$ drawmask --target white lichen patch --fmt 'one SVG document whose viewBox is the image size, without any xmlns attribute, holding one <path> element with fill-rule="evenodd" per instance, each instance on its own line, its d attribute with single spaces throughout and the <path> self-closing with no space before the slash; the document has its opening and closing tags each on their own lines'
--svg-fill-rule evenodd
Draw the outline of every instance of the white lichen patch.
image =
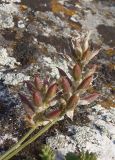
<svg viewBox="0 0 115 160">
<path fill-rule="evenodd" d="M 15 57 L 10 57 L 8 54 L 6 49 L 1 47 L 0 50 L 0 79 L 3 79 L 5 84 L 16 85 L 19 83 L 24 81 L 25 80 L 29 80 L 30 78 L 31 77 L 24 75 L 26 74 L 20 73 L 15 73 L 15 70 L 14 72 L 6 73 L 5 72 L 8 68 L 11 69 L 15 68 L 19 65 L 21 64 L 15 60 L 17 59 L 13 58 Z"/>
<path fill-rule="evenodd" d="M 21 28 L 25 28 L 25 25 L 23 21 L 21 20 L 19 21 L 18 22 L 18 27 Z"/>
<path fill-rule="evenodd" d="M 47 138 L 47 140 L 46 140 L 48 144 L 53 148 L 51 149 L 58 150 L 58 152 L 60 152 L 64 155 L 65 155 L 69 152 L 75 152 L 76 150 L 76 146 L 75 141 L 70 138 L 71 137 L 65 136 L 60 134 L 59 136 L 58 134 L 54 137 Z"/>
<path fill-rule="evenodd" d="M 30 79 L 30 76 L 26 76 L 25 74 L 21 73 L 8 73 L 6 74 L 0 73 L 0 78 L 2 78 L 3 79 L 5 84 L 16 85 L 22 82 Z"/>
<path fill-rule="evenodd" d="M 18 5 L 17 5 L 13 3 L 6 4 L 4 3 L 2 4 L 0 4 L 0 28 L 10 28 L 14 27 L 13 14 L 16 14 L 14 15 L 19 14 Z"/>
<path fill-rule="evenodd" d="M 11 140 L 15 142 L 19 141 L 18 140 L 15 136 L 14 138 L 11 134 L 5 134 L 4 136 L 0 136 L 0 145 L 3 145 L 6 139 L 7 140 Z"/>
<path fill-rule="evenodd" d="M 7 50 L 4 48 L 0 47 L 0 65 L 5 66 L 7 66 L 11 68 L 12 69 L 13 67 L 14 69 L 16 65 L 20 65 L 20 63 L 16 61 L 17 60 L 13 57 L 8 56 Z"/>
<path fill-rule="evenodd" d="M 60 77 L 59 72 L 57 68 L 58 67 L 64 70 L 67 74 L 69 76 L 68 66 L 67 61 L 63 59 L 63 60 L 54 61 L 49 57 L 43 57 L 43 59 L 42 60 L 45 66 L 50 68 L 51 70 L 50 74 L 52 77 L 59 78 Z"/>
<path fill-rule="evenodd" d="M 20 0 L 1 0 L 2 2 L 11 3 L 17 2 L 20 3 L 22 1 Z"/>
</svg>

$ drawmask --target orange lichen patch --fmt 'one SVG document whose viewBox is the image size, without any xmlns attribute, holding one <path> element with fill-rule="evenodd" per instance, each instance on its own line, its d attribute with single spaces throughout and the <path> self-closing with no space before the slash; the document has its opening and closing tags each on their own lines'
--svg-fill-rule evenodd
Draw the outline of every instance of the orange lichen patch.
<svg viewBox="0 0 115 160">
<path fill-rule="evenodd" d="M 111 56 L 115 55 L 115 48 L 109 48 L 106 52 L 107 55 Z"/>
<path fill-rule="evenodd" d="M 112 97 L 104 100 L 99 103 L 102 107 L 106 108 L 110 108 L 111 107 L 115 108 L 114 97 L 112 95 Z"/>
<path fill-rule="evenodd" d="M 73 21 L 68 21 L 69 24 L 71 28 L 78 30 L 82 30 L 81 29 L 82 26 L 78 23 L 72 22 Z"/>
<path fill-rule="evenodd" d="M 111 70 L 115 70 L 115 64 L 111 63 L 109 64 L 108 65 L 109 69 Z"/>
<path fill-rule="evenodd" d="M 51 6 L 53 13 L 56 13 L 63 12 L 65 15 L 70 16 L 74 15 L 76 12 L 75 10 L 66 8 L 64 6 L 57 2 L 57 0 L 52 0 L 51 2 Z"/>
<path fill-rule="evenodd" d="M 28 7 L 25 5 L 20 5 L 20 9 L 22 12 L 26 11 Z"/>
</svg>

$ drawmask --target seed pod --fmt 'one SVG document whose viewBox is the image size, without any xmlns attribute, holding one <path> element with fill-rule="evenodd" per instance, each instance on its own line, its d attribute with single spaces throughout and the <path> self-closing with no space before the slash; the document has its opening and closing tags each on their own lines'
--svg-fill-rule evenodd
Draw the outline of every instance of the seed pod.
<svg viewBox="0 0 115 160">
<path fill-rule="evenodd" d="M 39 92 L 37 92 L 37 91 L 33 93 L 33 100 L 35 105 L 39 107 L 42 103 L 42 98 Z"/>
<path fill-rule="evenodd" d="M 41 89 L 43 86 L 43 84 L 41 80 L 38 76 L 35 76 L 34 83 L 35 87 L 39 90 L 41 90 Z"/>
<path fill-rule="evenodd" d="M 76 107 L 79 99 L 79 96 L 75 94 L 73 95 L 72 95 L 68 101 L 67 105 L 67 109 L 70 110 L 75 108 L 75 105 Z"/>
<path fill-rule="evenodd" d="M 67 79 L 70 84 L 71 85 L 72 85 L 72 81 L 70 79 L 67 75 L 61 68 L 57 67 L 58 70 L 61 77 L 66 77 Z"/>
<path fill-rule="evenodd" d="M 82 89 L 87 89 L 90 85 L 93 80 L 93 76 L 88 76 L 90 77 L 85 78 L 78 87 L 77 90 Z"/>
<path fill-rule="evenodd" d="M 32 104 L 27 98 L 24 94 L 20 93 L 19 94 L 20 97 L 22 102 L 26 105 L 27 105 L 26 109 L 28 106 L 28 110 L 30 108 L 32 111 L 33 113 L 35 111 L 34 106 Z"/>
<path fill-rule="evenodd" d="M 77 64 L 76 64 L 73 69 L 73 75 L 75 80 L 78 81 L 81 79 L 81 69 L 79 65 Z"/>
<path fill-rule="evenodd" d="M 93 93 L 93 94 L 86 96 L 82 98 L 81 99 L 79 103 L 81 105 L 87 105 L 91 103 L 97 99 L 100 95 L 99 93 Z"/>
<path fill-rule="evenodd" d="M 46 103 L 51 100 L 56 96 L 57 86 L 57 84 L 55 83 L 51 85 L 48 89 L 47 93 L 46 94 L 45 101 Z"/>
<path fill-rule="evenodd" d="M 79 39 L 76 39 L 75 41 L 75 45 L 76 55 L 78 53 L 82 54 L 83 50 L 82 49 L 81 44 Z"/>
<path fill-rule="evenodd" d="M 84 38 L 83 47 L 83 52 L 86 52 L 88 50 L 89 46 L 89 40 L 91 33 L 90 31 L 87 36 Z"/>
<path fill-rule="evenodd" d="M 92 53 L 88 50 L 87 50 L 83 53 L 82 60 L 83 65 L 85 65 L 89 62 L 89 58 L 91 54 Z"/>
<path fill-rule="evenodd" d="M 55 109 L 57 110 L 52 111 L 48 114 L 47 114 L 46 118 L 51 119 L 53 119 L 57 117 L 61 114 L 61 110 L 59 109 Z"/>
<path fill-rule="evenodd" d="M 62 77 L 61 81 L 62 85 L 62 86 L 64 93 L 68 93 L 67 94 L 71 93 L 71 87 L 69 82 L 66 77 Z"/>
</svg>

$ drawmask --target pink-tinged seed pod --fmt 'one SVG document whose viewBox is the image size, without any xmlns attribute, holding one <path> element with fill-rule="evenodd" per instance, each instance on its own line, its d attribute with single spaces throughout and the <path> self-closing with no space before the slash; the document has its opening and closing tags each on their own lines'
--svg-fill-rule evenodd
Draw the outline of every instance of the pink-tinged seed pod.
<svg viewBox="0 0 115 160">
<path fill-rule="evenodd" d="M 91 103 L 97 99 L 100 95 L 99 93 L 93 93 L 90 95 L 86 96 L 82 98 L 81 99 L 81 105 L 86 105 Z"/>
<path fill-rule="evenodd" d="M 70 79 L 67 75 L 61 68 L 57 67 L 58 70 L 61 77 L 66 77 L 67 79 L 70 84 L 71 85 L 72 85 L 72 81 Z"/>
<path fill-rule="evenodd" d="M 56 83 L 53 84 L 49 87 L 47 92 L 46 95 L 45 101 L 46 103 L 51 100 L 56 96 L 57 88 L 58 88 Z"/>
<path fill-rule="evenodd" d="M 35 76 L 34 83 L 35 87 L 39 90 L 41 90 L 42 86 L 43 88 L 43 83 L 39 77 L 37 76 Z"/>
<path fill-rule="evenodd" d="M 42 98 L 40 94 L 41 93 L 37 93 L 39 92 L 37 91 L 33 93 L 33 100 L 35 105 L 39 107 L 42 103 Z"/>
<path fill-rule="evenodd" d="M 76 64 L 73 69 L 73 76 L 76 81 L 79 81 L 81 78 L 81 69 L 79 65 L 77 64 Z"/>
<path fill-rule="evenodd" d="M 83 44 L 83 50 L 84 52 L 88 50 L 89 46 L 89 40 L 91 33 L 90 31 L 84 39 Z"/>
<path fill-rule="evenodd" d="M 35 110 L 33 105 L 32 104 L 27 98 L 24 94 L 20 93 L 19 94 L 19 95 L 21 99 L 21 100 L 24 104 L 24 108 L 25 110 L 28 114 L 33 115 Z"/>
<path fill-rule="evenodd" d="M 78 87 L 77 90 L 82 89 L 87 89 L 90 85 L 93 80 L 93 76 L 88 76 L 90 77 L 85 78 Z"/>
<path fill-rule="evenodd" d="M 79 100 L 79 96 L 75 94 L 73 95 L 72 95 L 68 101 L 67 105 L 67 109 L 69 109 L 70 110 L 75 108 L 75 106 L 77 106 Z"/>
<path fill-rule="evenodd" d="M 71 87 L 69 82 L 66 77 L 62 77 L 61 80 L 62 86 L 64 93 L 70 93 L 71 91 Z"/>
<path fill-rule="evenodd" d="M 82 60 L 84 64 L 87 64 L 89 62 L 89 58 L 91 54 L 92 53 L 88 50 L 87 50 L 83 53 Z"/>
<path fill-rule="evenodd" d="M 60 109 L 56 109 L 56 110 L 50 112 L 46 117 L 49 119 L 53 119 L 57 117 L 61 114 L 61 110 Z"/>
</svg>

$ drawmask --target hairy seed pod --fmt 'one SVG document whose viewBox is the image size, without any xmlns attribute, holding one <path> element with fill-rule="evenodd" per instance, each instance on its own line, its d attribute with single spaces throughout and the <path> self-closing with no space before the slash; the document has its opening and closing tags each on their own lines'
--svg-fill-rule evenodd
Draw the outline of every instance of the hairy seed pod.
<svg viewBox="0 0 115 160">
<path fill-rule="evenodd" d="M 72 95 L 68 101 L 67 105 L 67 109 L 70 110 L 75 108 L 75 105 L 76 107 L 79 100 L 79 96 L 75 94 L 73 95 Z"/>
<path fill-rule="evenodd" d="M 99 93 L 93 93 L 89 95 L 82 98 L 81 97 L 80 104 L 81 105 L 87 105 L 91 103 L 97 99 L 100 95 Z"/>
<path fill-rule="evenodd" d="M 42 103 L 42 98 L 39 92 L 37 91 L 33 93 L 33 100 L 35 105 L 39 107 Z"/>
<path fill-rule="evenodd" d="M 90 31 L 84 39 L 83 44 L 83 52 L 86 52 L 88 50 L 89 46 L 89 40 L 91 33 Z"/>
<path fill-rule="evenodd" d="M 46 103 L 51 100 L 56 96 L 57 88 L 57 84 L 55 83 L 51 85 L 48 89 L 47 93 L 46 94 L 45 101 Z"/>
<path fill-rule="evenodd" d="M 70 79 L 67 75 L 61 68 L 57 67 L 57 68 L 59 72 L 60 76 L 64 77 L 68 78 L 67 79 L 70 84 L 71 85 L 72 85 L 72 81 Z"/>
<path fill-rule="evenodd" d="M 35 87 L 39 90 L 41 90 L 41 89 L 43 86 L 43 84 L 41 80 L 38 76 L 35 76 L 34 83 Z"/>
<path fill-rule="evenodd" d="M 93 76 L 88 76 L 90 77 L 85 78 L 78 87 L 77 90 L 82 89 L 87 89 L 90 85 L 93 80 Z"/>
<path fill-rule="evenodd" d="M 89 58 L 91 54 L 92 53 L 88 50 L 87 50 L 83 53 L 82 60 L 83 64 L 85 65 L 89 62 Z"/>
<path fill-rule="evenodd" d="M 71 87 L 69 82 L 66 77 L 62 77 L 61 80 L 62 86 L 64 93 L 68 93 L 67 94 L 71 93 Z"/>
<path fill-rule="evenodd" d="M 20 93 L 18 93 L 20 97 L 22 102 L 26 105 L 29 107 L 27 108 L 30 108 L 34 113 L 35 110 L 33 105 L 32 104 L 27 98 L 24 94 Z"/>
<path fill-rule="evenodd" d="M 79 81 L 81 78 L 81 69 L 79 65 L 77 64 L 76 64 L 73 69 L 73 76 L 76 81 Z"/>
<path fill-rule="evenodd" d="M 51 111 L 51 112 L 47 114 L 46 118 L 51 119 L 53 119 L 57 117 L 61 114 L 61 110 L 59 109 L 55 109 L 57 110 Z"/>
</svg>

